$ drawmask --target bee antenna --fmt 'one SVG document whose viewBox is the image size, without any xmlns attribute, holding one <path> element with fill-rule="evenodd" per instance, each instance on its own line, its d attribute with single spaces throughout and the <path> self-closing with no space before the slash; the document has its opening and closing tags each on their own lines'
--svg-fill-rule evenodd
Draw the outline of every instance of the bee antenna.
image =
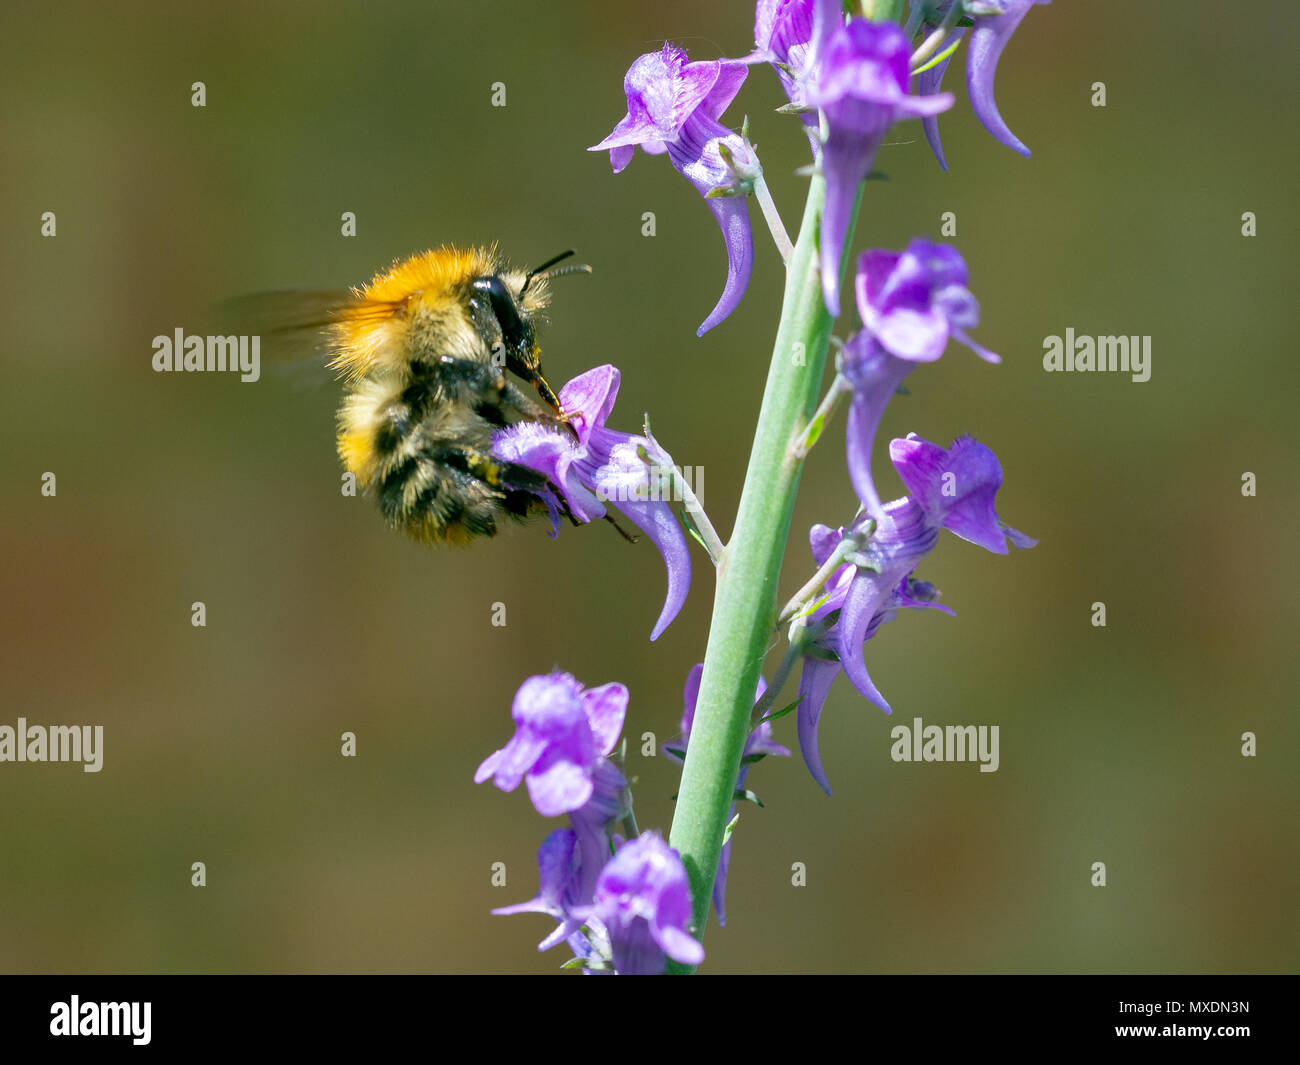
<svg viewBox="0 0 1300 1065">
<path fill-rule="evenodd" d="M 556 277 L 578 273 L 585 273 L 590 274 L 593 268 L 587 264 L 573 264 L 571 265 L 548 271 L 546 273 L 537 275 L 540 279 L 548 279 Z"/>
<path fill-rule="evenodd" d="M 534 278 L 544 280 L 551 276 L 559 276 L 566 273 L 581 272 L 590 272 L 590 266 L 572 266 L 550 273 L 546 272 L 552 267 L 575 254 L 575 250 L 569 249 L 552 258 L 528 271 L 520 293 L 521 297 L 526 291 Z"/>
</svg>

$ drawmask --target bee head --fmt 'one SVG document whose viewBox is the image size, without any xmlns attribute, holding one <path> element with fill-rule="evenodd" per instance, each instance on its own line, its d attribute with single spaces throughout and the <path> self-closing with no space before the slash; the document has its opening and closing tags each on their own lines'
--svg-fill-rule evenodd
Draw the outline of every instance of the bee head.
<svg viewBox="0 0 1300 1065">
<path fill-rule="evenodd" d="M 540 374 L 540 355 L 533 318 L 545 303 L 537 298 L 541 293 L 532 293 L 534 300 L 524 301 L 522 289 L 526 279 L 494 275 L 476 278 L 470 284 L 469 307 L 476 331 L 487 340 L 495 356 L 501 356 L 507 369 L 531 383 Z"/>
<path fill-rule="evenodd" d="M 574 254 L 570 249 L 525 273 L 508 272 L 475 278 L 470 285 L 470 308 L 476 329 L 489 340 L 495 357 L 499 355 L 510 371 L 534 385 L 543 399 L 556 413 L 560 413 L 559 401 L 543 375 L 534 322 L 548 303 L 547 279 L 562 273 L 591 271 L 589 266 L 581 265 L 552 270 L 556 264 Z"/>
</svg>

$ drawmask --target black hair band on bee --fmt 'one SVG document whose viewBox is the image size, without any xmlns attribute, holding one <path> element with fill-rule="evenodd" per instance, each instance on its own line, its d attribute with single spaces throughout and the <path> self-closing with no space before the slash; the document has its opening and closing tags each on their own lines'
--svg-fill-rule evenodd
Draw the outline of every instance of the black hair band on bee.
<svg viewBox="0 0 1300 1065">
<path fill-rule="evenodd" d="M 527 290 L 532 280 L 536 278 L 541 280 L 580 272 L 591 273 L 591 267 L 586 264 L 574 264 L 554 271 L 549 268 L 576 254 L 575 250 L 570 249 L 533 268 L 526 274 L 524 283 L 520 291 L 521 297 Z"/>
</svg>

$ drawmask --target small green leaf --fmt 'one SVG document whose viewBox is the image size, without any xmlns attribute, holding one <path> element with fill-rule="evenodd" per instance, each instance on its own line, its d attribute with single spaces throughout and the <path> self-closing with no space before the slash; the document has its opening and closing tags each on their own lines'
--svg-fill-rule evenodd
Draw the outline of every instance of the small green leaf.
<svg viewBox="0 0 1300 1065">
<path fill-rule="evenodd" d="M 688 534 L 708 553 L 708 546 L 702 537 L 689 513 L 684 506 L 679 511 L 679 517 Z"/>
<path fill-rule="evenodd" d="M 791 619 L 792 622 L 802 618 L 811 616 L 815 612 L 830 599 L 832 593 L 827 593 L 813 601 Z"/>
<path fill-rule="evenodd" d="M 918 74 L 934 67 L 950 57 L 961 44 L 961 40 L 957 39 L 951 46 L 935 56 L 924 65 L 916 69 L 911 71 L 912 76 Z"/>
<path fill-rule="evenodd" d="M 816 444 L 825 427 L 826 418 L 824 414 L 818 414 L 810 424 L 806 434 L 805 448 L 810 449 Z"/>
<path fill-rule="evenodd" d="M 774 109 L 774 113 L 789 115 L 801 115 L 810 113 L 814 113 L 817 109 L 813 107 L 791 102 Z"/>
<path fill-rule="evenodd" d="M 746 789 L 736 789 L 733 794 L 733 798 L 738 802 L 743 801 L 751 802 L 763 809 L 763 804 L 758 797 L 753 791 Z"/>
<path fill-rule="evenodd" d="M 723 847 L 730 841 L 733 831 L 740 818 L 739 812 L 729 822 L 724 832 Z"/>
<path fill-rule="evenodd" d="M 762 718 L 760 723 L 774 721 L 789 714 L 796 709 L 799 704 L 800 700 L 796 699 L 795 701 L 780 709 L 769 713 Z"/>
</svg>

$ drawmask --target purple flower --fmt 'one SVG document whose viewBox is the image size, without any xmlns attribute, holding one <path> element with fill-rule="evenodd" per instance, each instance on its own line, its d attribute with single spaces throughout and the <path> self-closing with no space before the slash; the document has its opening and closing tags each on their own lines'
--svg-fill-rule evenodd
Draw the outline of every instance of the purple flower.
<svg viewBox="0 0 1300 1065">
<path fill-rule="evenodd" d="M 861 693 L 888 712 L 888 706 L 875 688 L 862 661 L 862 648 L 873 617 L 889 605 L 889 599 L 899 584 L 936 545 L 941 527 L 994 553 L 1006 554 L 1008 537 L 1016 547 L 1032 547 L 1036 541 L 1001 524 L 993 506 L 1003 475 L 994 451 L 970 437 L 959 437 L 948 450 L 911 434 L 905 439 L 894 439 L 890 445 L 890 457 L 909 494 L 884 506 L 877 529 L 859 553 L 871 568 L 861 566 L 847 587 L 839 620 L 837 651 L 847 675 Z"/>
<path fill-rule="evenodd" d="M 890 442 L 891 459 L 909 494 L 885 505 L 873 535 L 853 557 L 827 582 L 828 597 L 809 618 L 807 631 L 809 642 L 800 683 L 797 729 L 805 761 L 815 780 L 830 793 L 817 748 L 817 728 L 828 690 L 841 668 L 861 694 L 889 714 L 890 707 L 870 678 L 863 659 L 864 643 L 901 608 L 949 608 L 933 602 L 937 595 L 932 586 L 909 579 L 911 573 L 936 545 L 941 527 L 994 553 L 1007 554 L 1007 541 L 1019 548 L 1031 548 L 1037 541 L 999 521 L 993 504 L 1003 476 L 993 450 L 969 437 L 959 437 L 948 450 L 913 435 Z M 845 534 L 819 525 L 812 532 L 813 555 L 819 566 L 826 562 Z M 850 529 L 859 531 L 868 515 L 862 513 Z"/>
<path fill-rule="evenodd" d="M 577 932 L 583 922 L 572 914 L 575 908 L 590 901 L 590 895 L 583 897 L 580 872 L 577 835 L 571 829 L 557 829 L 548 835 L 538 851 L 539 893 L 535 898 L 526 902 L 498 908 L 491 911 L 494 915 L 509 915 L 532 912 L 546 914 L 558 922 L 556 929 L 539 943 L 538 951 L 547 950 Z"/>
<path fill-rule="evenodd" d="M 729 60 L 687 62 L 687 52 L 666 43 L 662 51 L 643 55 L 631 65 L 624 82 L 628 113 L 605 139 L 588 150 L 608 150 L 614 173 L 621 172 L 630 161 L 638 144 L 649 154 L 668 154 L 670 163 L 704 196 L 723 233 L 728 257 L 728 275 L 721 298 L 696 333 L 701 336 L 726 318 L 739 303 L 747 287 L 753 264 L 752 232 L 745 195 L 746 183 L 762 172 L 747 142 L 718 121 L 737 93 L 749 70 L 744 62 Z"/>
<path fill-rule="evenodd" d="M 651 539 L 664 558 L 668 582 L 666 601 L 650 637 L 655 641 L 679 612 L 690 588 L 691 562 L 685 535 L 654 480 L 665 472 L 647 464 L 642 452 L 662 453 L 644 437 L 609 429 L 604 426 L 617 397 L 620 375 L 616 368 L 605 364 L 570 381 L 558 392 L 561 405 L 572 416 L 569 424 L 576 434 L 531 422 L 521 422 L 496 432 L 492 452 L 499 458 L 518 463 L 545 474 L 562 495 L 568 510 L 577 521 L 586 522 L 606 516 L 604 501 L 616 501 L 619 509 Z M 551 498 L 553 534 L 558 530 L 559 501 Z"/>
<path fill-rule="evenodd" d="M 475 784 L 492 778 L 502 791 L 512 791 L 525 779 L 533 805 L 542 816 L 553 817 L 580 809 L 594 797 L 598 765 L 613 751 L 621 732 L 628 701 L 628 691 L 622 684 L 614 683 L 587 690 L 570 674 L 557 672 L 528 678 L 517 691 L 511 708 L 516 731 L 509 743 L 483 761 L 474 775 Z"/>
<path fill-rule="evenodd" d="M 967 4 L 967 12 L 975 18 L 967 54 L 967 88 L 972 110 L 985 129 L 1001 144 L 1027 157 L 1032 153 L 1010 130 L 1001 116 L 996 104 L 993 86 L 997 65 L 1004 47 L 1031 7 L 1051 0 L 982 0 Z M 949 60 L 918 74 L 917 94 L 925 96 L 939 92 Z M 923 121 L 926 137 L 942 168 L 946 170 L 947 166 L 939 136 L 937 118 L 929 117 Z M 943 42 L 941 49 L 946 49 L 967 31 L 959 26 Z M 946 13 L 940 8 L 935 15 Z"/>
<path fill-rule="evenodd" d="M 802 106 L 806 105 L 803 80 L 811 66 L 815 13 L 813 0 L 757 0 L 754 29 L 755 51 L 750 58 L 754 61 L 764 61 L 774 65 L 790 103 Z M 816 129 L 816 119 L 813 115 L 804 117 L 812 120 L 812 128 Z"/>
<path fill-rule="evenodd" d="M 838 276 L 843 245 L 859 184 L 869 174 L 876 152 L 890 126 L 896 121 L 936 114 L 952 106 L 953 98 L 949 93 L 922 98 L 908 95 L 910 47 L 899 26 L 856 18 L 834 30 L 821 57 L 815 79 L 808 85 L 808 103 L 820 107 L 826 118 L 828 133 L 823 147 L 822 166 L 826 181 L 826 197 L 820 230 L 821 268 L 825 303 L 833 317 L 839 314 Z"/>
<path fill-rule="evenodd" d="M 821 762 L 817 737 L 820 717 L 831 686 L 843 669 L 838 655 L 839 637 L 838 619 L 857 570 L 852 563 L 845 562 L 827 583 L 823 602 L 810 616 L 804 633 L 805 647 L 798 691 L 796 727 L 802 755 L 813 779 L 830 795 L 831 789 Z M 937 602 L 938 590 L 928 583 L 904 577 L 891 591 L 883 606 L 872 618 L 863 637 L 863 644 L 874 636 L 881 625 L 894 619 L 900 608 L 934 608 L 953 615 L 951 608 Z M 817 567 L 823 565 L 840 544 L 845 531 L 818 524 L 811 529 L 810 538 L 813 556 Z M 888 713 L 890 707 L 872 683 L 868 698 Z"/>
<path fill-rule="evenodd" d="M 608 935 L 615 971 L 625 975 L 651 975 L 663 973 L 668 958 L 687 965 L 699 965 L 704 959 L 703 947 L 687 932 L 692 916 L 691 898 L 688 878 L 679 856 L 656 832 L 643 832 L 638 839 L 626 842 L 606 864 L 598 877 L 592 905 L 578 912 L 585 918 L 598 920 Z"/>
<path fill-rule="evenodd" d="M 528 678 L 516 693 L 511 710 L 517 731 L 508 744 L 485 759 L 474 776 L 475 784 L 492 778 L 502 791 L 512 791 L 524 779 L 535 809 L 547 818 L 569 813 L 580 855 L 580 897 L 589 897 L 599 870 L 610 853 L 609 825 L 624 815 L 628 805 L 626 781 L 620 769 L 608 759 L 619 739 L 628 702 L 628 690 L 618 682 L 587 690 L 571 675 L 559 672 Z"/>
<path fill-rule="evenodd" d="M 772 740 L 771 721 L 763 721 L 748 734 L 743 750 L 735 790 L 742 791 L 749 769 L 766 755 L 789 756 L 791 751 Z M 677 750 L 666 746 L 663 752 L 675 760 L 681 762 L 688 745 L 700 689 L 703 665 L 698 664 L 690 670 L 683 692 L 684 709 L 681 721 L 681 735 Z M 725 926 L 725 892 L 732 841 L 728 840 L 722 849 L 711 898 L 720 924 Z M 755 698 L 756 704 L 767 689 L 764 680 L 760 677 Z M 728 822 L 734 817 L 737 805 L 733 802 L 727 817 Z"/>
<path fill-rule="evenodd" d="M 986 361 L 997 363 L 1001 358 L 978 344 L 964 331 L 978 324 L 980 307 L 966 286 L 969 272 L 957 248 L 916 238 L 902 253 L 876 249 L 861 254 L 855 285 L 858 309 L 864 328 L 848 340 L 841 358 L 841 371 L 854 389 L 847 425 L 847 461 L 856 493 L 873 518 L 880 522 L 883 512 L 871 473 L 871 455 L 875 435 L 885 408 L 897 389 L 918 363 L 935 361 L 943 354 L 950 337 L 965 345 Z"/>
<path fill-rule="evenodd" d="M 744 61 L 771 63 L 776 70 L 792 107 L 798 111 L 806 109 L 800 116 L 810 140 L 815 157 L 821 153 L 816 108 L 810 104 L 807 95 L 808 81 L 815 67 L 817 56 L 834 29 L 844 23 L 839 0 L 757 0 L 755 20 L 755 51 Z"/>
</svg>

